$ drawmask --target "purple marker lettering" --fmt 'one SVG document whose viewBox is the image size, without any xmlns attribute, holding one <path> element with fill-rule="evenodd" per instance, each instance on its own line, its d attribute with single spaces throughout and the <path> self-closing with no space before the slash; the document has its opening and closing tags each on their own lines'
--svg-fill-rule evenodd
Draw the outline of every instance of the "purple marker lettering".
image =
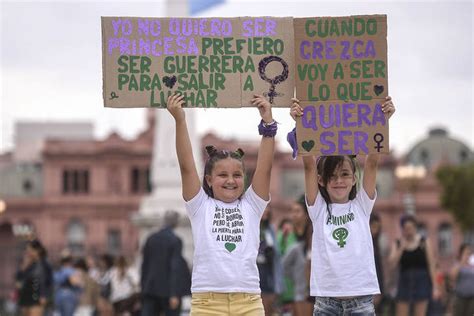
<svg viewBox="0 0 474 316">
<path fill-rule="evenodd" d="M 171 18 L 169 22 L 169 33 L 176 36 L 180 35 L 180 29 L 179 20 L 175 18 Z"/>
<path fill-rule="evenodd" d="M 173 40 L 173 38 L 171 37 L 165 37 L 164 40 L 164 49 L 163 47 L 164 52 L 162 52 L 166 55 L 173 55 L 174 53 L 172 49 L 171 43 Z"/>
<path fill-rule="evenodd" d="M 311 128 L 316 131 L 317 130 L 316 121 L 316 110 L 314 106 L 308 106 L 303 109 L 302 122 L 302 124 L 304 128 Z"/>
<path fill-rule="evenodd" d="M 254 25 L 255 29 L 254 36 L 262 36 L 266 35 L 262 32 L 263 22 L 264 22 L 263 18 L 256 18 L 254 21 Z"/>
<path fill-rule="evenodd" d="M 160 20 L 152 20 L 151 23 L 150 27 L 150 31 L 153 37 L 154 36 L 159 36 L 161 33 L 161 24 Z"/>
<path fill-rule="evenodd" d="M 338 132 L 338 151 L 340 155 L 349 155 L 353 154 L 351 150 L 349 149 L 345 149 L 345 146 L 349 144 L 348 143 L 345 138 L 345 137 L 349 137 L 353 134 L 352 133 L 351 131 L 345 131 L 343 130 Z"/>
<path fill-rule="evenodd" d="M 199 53 L 199 51 L 194 39 L 195 38 L 190 38 L 188 42 L 188 49 L 187 53 L 189 54 L 198 55 Z"/>
<path fill-rule="evenodd" d="M 342 41 L 340 42 L 343 47 L 343 49 L 341 55 L 341 59 L 346 60 L 352 59 L 349 53 L 350 43 L 349 41 Z"/>
<path fill-rule="evenodd" d="M 125 19 L 122 23 L 122 34 L 126 36 L 128 36 L 132 34 L 132 24 L 129 19 Z"/>
<path fill-rule="evenodd" d="M 336 104 L 335 111 L 335 126 L 340 127 L 341 123 L 341 114 L 340 105 L 338 104 Z"/>
<path fill-rule="evenodd" d="M 176 47 L 177 45 L 176 53 L 178 54 L 182 54 L 186 52 L 186 42 L 185 37 L 181 36 L 178 36 L 176 39 Z"/>
<path fill-rule="evenodd" d="M 318 57 L 321 59 L 323 59 L 322 52 L 323 48 L 324 48 L 322 43 L 319 41 L 314 41 L 313 44 L 313 49 L 312 58 L 315 59 Z"/>
<path fill-rule="evenodd" d="M 109 38 L 108 45 L 108 54 L 111 55 L 113 51 L 114 48 L 118 48 L 119 46 L 119 40 L 116 38 Z"/>
<path fill-rule="evenodd" d="M 359 40 L 356 40 L 353 45 L 353 57 L 356 58 L 361 58 L 365 55 L 362 53 L 358 53 L 357 50 L 357 46 L 359 46 L 363 45 L 363 41 Z"/>
<path fill-rule="evenodd" d="M 145 40 L 141 38 L 139 40 L 139 49 L 138 54 L 141 55 L 150 55 L 150 40 Z"/>
<path fill-rule="evenodd" d="M 326 59 L 332 60 L 330 59 L 336 59 L 337 57 L 334 53 L 334 47 L 332 46 L 336 45 L 336 41 L 332 40 L 327 40 L 325 44 L 326 44 Z"/>
<path fill-rule="evenodd" d="M 190 36 L 192 33 L 193 29 L 192 20 L 188 19 L 182 21 L 182 29 L 181 31 L 182 35 L 186 36 Z"/>
<path fill-rule="evenodd" d="M 309 53 L 305 53 L 305 47 L 306 45 L 309 49 L 310 43 L 309 41 L 302 41 L 300 45 L 300 54 L 302 58 L 307 60 L 308 59 L 310 58 L 310 54 Z"/>
<path fill-rule="evenodd" d="M 357 111 L 358 123 L 358 127 L 362 127 L 364 123 L 367 126 L 371 126 L 371 123 L 369 118 L 368 117 L 369 113 L 370 115 L 371 110 L 368 104 L 358 104 Z"/>
<path fill-rule="evenodd" d="M 334 133 L 329 131 L 324 131 L 326 132 L 322 132 L 320 136 L 320 142 L 322 146 L 327 146 L 327 148 L 321 148 L 321 153 L 324 155 L 329 155 L 334 154 L 336 148 L 334 142 L 333 142 L 329 139 L 334 138 Z"/>
<path fill-rule="evenodd" d="M 277 35 L 276 31 L 275 30 L 277 25 L 276 21 L 269 19 L 267 19 L 265 29 L 266 27 L 266 32 L 265 36 L 272 36 Z"/>
<path fill-rule="evenodd" d="M 221 29 L 223 37 L 224 36 L 228 36 L 232 35 L 232 25 L 230 21 L 230 20 L 225 19 L 227 20 L 222 20 Z"/>
<path fill-rule="evenodd" d="M 248 37 L 252 36 L 252 21 L 250 20 L 245 20 L 242 25 L 243 31 L 242 36 L 244 36 Z"/>
<path fill-rule="evenodd" d="M 205 19 L 200 19 L 199 24 L 199 35 L 202 36 L 208 36 L 210 32 L 206 31 L 207 25 L 207 19 L 203 18 Z"/>
<path fill-rule="evenodd" d="M 117 36 L 118 36 L 119 30 L 121 24 L 121 20 L 120 18 L 117 20 L 112 20 L 112 24 L 114 32 L 114 35 Z"/>
<path fill-rule="evenodd" d="M 334 107 L 331 103 L 327 109 L 322 103 L 319 108 L 319 120 L 322 127 L 326 129 L 331 127 L 334 123 Z M 328 111 L 327 118 L 327 120 L 325 119 L 326 115 L 326 110 Z"/>
<path fill-rule="evenodd" d="M 137 21 L 138 27 L 138 35 L 143 35 L 148 36 L 149 34 L 150 28 L 149 24 L 149 20 L 147 19 L 140 19 L 140 17 Z"/>
<path fill-rule="evenodd" d="M 219 19 L 212 19 L 211 22 L 211 35 L 216 36 L 221 36 L 220 27 L 221 24 Z"/>
<path fill-rule="evenodd" d="M 375 46 L 372 40 L 369 40 L 367 43 L 365 54 L 366 59 L 368 57 L 376 58 L 376 53 Z"/>
<path fill-rule="evenodd" d="M 372 121 L 372 125 L 374 125 L 374 126 L 378 123 L 379 123 L 383 126 L 387 125 L 386 124 L 386 121 L 385 116 L 382 110 L 381 105 L 382 104 L 377 103 L 375 106 Z"/>
<path fill-rule="evenodd" d="M 352 115 L 351 110 L 355 107 L 354 103 L 345 103 L 342 105 L 343 109 L 343 127 L 347 128 L 348 127 L 355 127 L 356 125 L 356 121 L 350 122 L 351 117 L 352 119 Z"/>
<path fill-rule="evenodd" d="M 160 49 L 162 45 L 162 41 L 160 39 L 156 39 L 158 40 L 153 41 L 152 50 L 152 55 L 155 56 L 161 56 L 162 54 L 161 49 Z"/>
<path fill-rule="evenodd" d="M 359 155 L 357 154 L 365 153 L 363 154 L 368 154 L 368 149 L 366 145 L 367 143 L 368 138 L 368 134 L 364 132 L 360 131 L 355 131 L 354 134 L 354 154 Z"/>
<path fill-rule="evenodd" d="M 123 38 L 123 37 L 119 39 L 120 43 L 120 54 L 122 55 L 126 54 L 130 54 L 130 42 L 127 38 Z"/>
</svg>

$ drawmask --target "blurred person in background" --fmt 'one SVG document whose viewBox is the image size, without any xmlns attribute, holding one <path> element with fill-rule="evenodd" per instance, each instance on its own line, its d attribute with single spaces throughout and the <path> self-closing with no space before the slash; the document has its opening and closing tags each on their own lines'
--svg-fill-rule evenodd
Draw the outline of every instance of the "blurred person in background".
<svg viewBox="0 0 474 316">
<path fill-rule="evenodd" d="M 181 297 L 191 294 L 191 274 L 185 260 L 182 256 L 182 240 L 173 232 L 179 222 L 179 213 L 169 209 L 165 214 L 164 219 L 164 228 L 150 235 L 147 240 L 143 248 L 143 258 L 141 270 L 142 306 L 142 316 L 154 316 L 162 313 L 166 316 L 179 316 L 181 312 Z"/>
<path fill-rule="evenodd" d="M 277 242 L 275 230 L 271 223 L 271 212 L 269 207 L 267 206 L 262 216 L 260 227 L 260 244 L 257 259 L 257 265 L 259 272 L 261 294 L 266 316 L 271 316 L 274 312 L 274 306 L 278 294 L 282 293 L 283 285 L 283 270 Z"/>
<path fill-rule="evenodd" d="M 277 240 L 278 246 L 280 253 L 281 258 L 283 258 L 289 248 L 293 246 L 297 241 L 292 220 L 288 218 L 284 218 L 279 224 L 279 228 L 277 232 Z M 281 311 L 283 315 L 292 314 L 293 305 L 294 301 L 294 285 L 292 280 L 288 277 L 284 275 L 283 278 L 283 290 L 279 297 L 279 302 L 281 306 Z"/>
<path fill-rule="evenodd" d="M 96 281 L 98 282 L 100 290 L 100 294 L 97 303 L 97 309 L 100 316 L 113 316 L 113 307 L 110 301 L 111 289 L 111 275 L 114 264 L 114 258 L 108 254 L 104 254 L 99 257 L 98 264 L 98 273 Z"/>
<path fill-rule="evenodd" d="M 98 283 L 89 275 L 88 270 L 88 266 L 84 258 L 80 258 L 75 262 L 74 266 L 79 276 L 81 283 L 82 290 L 79 297 L 79 301 L 78 306 L 73 316 L 93 316 L 97 306 L 97 301 L 100 295 L 100 288 Z"/>
<path fill-rule="evenodd" d="M 296 242 L 289 246 L 283 258 L 283 265 L 286 277 L 290 279 L 294 285 L 294 291 L 293 316 L 303 316 L 312 315 L 313 307 L 313 303 L 309 294 L 309 279 L 310 265 L 311 249 L 312 227 L 305 201 L 304 194 L 299 199 L 292 204 L 290 212 L 296 238 Z"/>
<path fill-rule="evenodd" d="M 417 230 L 417 222 L 414 216 L 408 215 L 404 215 L 400 222 L 402 233 L 401 239 L 396 240 L 392 247 L 389 259 L 390 267 L 399 267 L 399 277 L 396 301 L 396 315 L 409 315 L 410 307 L 412 305 L 416 316 L 425 316 L 430 298 L 435 300 L 439 299 L 440 293 L 436 283 L 435 268 L 435 261 L 433 249 L 429 239 L 419 234 Z"/>
<path fill-rule="evenodd" d="M 82 288 L 82 281 L 79 274 L 73 266 L 73 259 L 69 252 L 65 251 L 62 255 L 60 262 L 60 268 L 54 274 L 55 293 L 54 296 L 55 306 L 56 312 L 58 312 L 60 316 L 73 316 L 79 302 L 79 298 Z"/>
<path fill-rule="evenodd" d="M 455 296 L 453 314 L 455 316 L 474 315 L 474 258 L 472 246 L 464 242 L 460 247 L 459 251 L 458 260 L 451 271 L 451 279 L 453 283 Z"/>
<path fill-rule="evenodd" d="M 381 251 L 380 247 L 381 225 L 380 218 L 377 213 L 372 212 L 369 220 L 370 230 L 371 231 L 374 253 L 375 264 L 378 282 L 381 294 L 377 295 L 374 295 L 374 305 L 376 313 L 383 313 L 384 294 L 385 296 L 384 285 L 384 275 L 382 259 Z"/>
<path fill-rule="evenodd" d="M 114 314 L 118 316 L 121 315 L 138 315 L 139 289 L 138 277 L 129 268 L 126 258 L 123 256 L 119 256 L 116 261 L 116 263 L 111 273 L 111 291 L 110 300 L 113 306 Z"/>
<path fill-rule="evenodd" d="M 27 242 L 26 248 L 24 254 L 20 268 L 16 275 L 16 284 L 18 291 L 18 304 L 20 308 L 20 312 L 22 316 L 42 316 L 45 309 L 50 291 L 48 284 L 50 276 L 47 274 L 49 273 L 43 261 L 43 257 L 46 252 L 43 246 L 39 240 L 35 239 Z"/>
</svg>

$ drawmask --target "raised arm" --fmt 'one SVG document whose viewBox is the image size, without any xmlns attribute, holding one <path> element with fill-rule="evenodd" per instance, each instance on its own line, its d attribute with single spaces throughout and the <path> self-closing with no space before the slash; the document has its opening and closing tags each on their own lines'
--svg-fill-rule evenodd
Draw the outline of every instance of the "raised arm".
<svg viewBox="0 0 474 316">
<path fill-rule="evenodd" d="M 275 142 L 274 137 L 275 136 L 269 137 L 264 134 L 259 147 L 256 169 L 253 176 L 252 185 L 254 191 L 259 197 L 265 200 L 269 200 L 270 196 L 269 197 L 270 184 Z M 251 102 L 253 105 L 257 106 L 264 125 L 269 126 L 277 123 L 273 120 L 271 106 L 269 102 L 261 95 L 255 95 Z M 276 125 L 272 127 L 276 128 Z"/>
<path fill-rule="evenodd" d="M 388 257 L 388 265 L 390 270 L 391 270 L 395 269 L 398 265 L 403 252 L 405 248 L 405 242 L 403 238 L 399 241 L 395 241 L 392 245 L 389 256 Z"/>
<path fill-rule="evenodd" d="M 433 299 L 438 299 L 440 295 L 440 290 L 439 286 L 436 281 L 436 260 L 434 251 L 433 247 L 429 238 L 426 238 L 425 242 L 426 244 L 426 252 L 428 264 L 428 268 L 432 283 L 432 295 Z"/>
<path fill-rule="evenodd" d="M 305 190 L 307 202 L 310 206 L 314 205 L 318 192 L 318 183 L 316 163 L 314 156 L 303 156 L 302 159 L 304 167 L 305 181 Z M 302 116 L 303 112 L 298 99 L 292 97 L 293 103 L 290 110 L 290 114 L 292 118 L 296 121 L 297 118 Z"/>
<path fill-rule="evenodd" d="M 379 154 L 368 154 L 365 161 L 363 181 L 363 187 L 369 197 L 372 199 L 375 197 L 376 183 L 376 176 L 379 158 Z M 382 105 L 382 110 L 385 114 L 387 121 L 388 121 L 395 111 L 394 105 L 390 97 L 388 96 L 385 101 Z"/>
<path fill-rule="evenodd" d="M 303 156 L 302 158 L 304 167 L 305 181 L 305 192 L 308 205 L 310 206 L 314 205 L 319 190 L 317 178 L 318 177 L 317 172 L 315 157 L 313 156 Z"/>
<path fill-rule="evenodd" d="M 176 124 L 176 151 L 181 173 L 182 187 L 182 192 L 184 200 L 187 201 L 191 200 L 199 192 L 201 184 L 197 171 L 193 155 L 192 148 L 187 128 L 185 113 L 182 107 L 184 100 L 182 95 L 175 94 L 168 97 L 167 107 L 170 114 L 174 117 Z"/>
</svg>

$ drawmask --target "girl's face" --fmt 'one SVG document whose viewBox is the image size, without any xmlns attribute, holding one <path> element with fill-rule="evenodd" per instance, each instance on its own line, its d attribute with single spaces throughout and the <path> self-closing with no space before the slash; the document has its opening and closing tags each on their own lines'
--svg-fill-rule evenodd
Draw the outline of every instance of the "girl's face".
<svg viewBox="0 0 474 316">
<path fill-rule="evenodd" d="M 29 245 L 26 247 L 26 251 L 25 254 L 30 260 L 35 261 L 39 258 L 39 254 L 38 251 Z"/>
<path fill-rule="evenodd" d="M 282 225 L 281 230 L 284 236 L 288 235 L 288 234 L 293 232 L 294 230 L 294 228 L 292 222 L 286 222 Z"/>
<path fill-rule="evenodd" d="M 406 221 L 408 222 L 405 222 L 402 228 L 402 233 L 405 238 L 410 240 L 414 238 L 417 233 L 417 227 L 415 223 L 411 221 Z"/>
<path fill-rule="evenodd" d="M 466 247 L 463 251 L 462 253 L 461 260 L 462 261 L 468 262 L 469 260 L 469 258 L 472 254 L 472 248 L 470 247 Z"/>
<path fill-rule="evenodd" d="M 306 222 L 307 218 L 306 212 L 305 211 L 302 206 L 298 203 L 294 202 L 290 210 L 291 218 L 292 222 L 296 225 L 303 224 Z"/>
<path fill-rule="evenodd" d="M 243 165 L 239 160 L 230 158 L 220 160 L 215 163 L 210 175 L 206 175 L 206 180 L 209 186 L 212 188 L 215 199 L 228 203 L 234 202 L 236 200 L 242 195 L 244 188 L 244 176 Z"/>
<path fill-rule="evenodd" d="M 349 195 L 353 186 L 354 186 L 356 182 L 356 178 L 349 161 L 346 158 L 341 165 L 336 168 L 333 174 L 330 178 L 326 186 L 326 189 L 332 202 L 335 203 L 345 203 L 349 201 Z M 324 187 L 324 184 L 321 177 L 318 177 L 319 184 Z"/>
</svg>

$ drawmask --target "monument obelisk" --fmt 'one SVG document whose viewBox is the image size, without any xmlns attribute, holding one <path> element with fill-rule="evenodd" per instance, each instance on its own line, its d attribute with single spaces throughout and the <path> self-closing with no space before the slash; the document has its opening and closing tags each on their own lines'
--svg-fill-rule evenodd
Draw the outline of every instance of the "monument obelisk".
<svg viewBox="0 0 474 316">
<path fill-rule="evenodd" d="M 180 212 L 180 223 L 175 232 L 183 239 L 183 255 L 190 264 L 192 261 L 193 247 L 193 242 L 190 222 L 187 216 L 182 195 L 181 180 L 180 171 L 176 154 L 175 139 L 175 121 L 166 109 L 155 109 L 155 122 L 154 139 L 151 170 L 151 177 L 153 190 L 151 194 L 143 199 L 138 213 L 133 218 L 134 223 L 140 227 L 140 245 L 144 245 L 143 244 L 149 234 L 161 228 L 163 223 L 163 215 L 168 210 L 174 210 Z M 194 109 L 185 109 L 189 133 L 196 165 L 199 173 L 202 173 L 202 169 L 200 145 L 199 139 L 196 133 L 195 118 L 196 114 Z M 167 16 L 175 16 L 182 17 L 187 15 L 187 2 L 168 0 L 166 4 Z"/>
</svg>

